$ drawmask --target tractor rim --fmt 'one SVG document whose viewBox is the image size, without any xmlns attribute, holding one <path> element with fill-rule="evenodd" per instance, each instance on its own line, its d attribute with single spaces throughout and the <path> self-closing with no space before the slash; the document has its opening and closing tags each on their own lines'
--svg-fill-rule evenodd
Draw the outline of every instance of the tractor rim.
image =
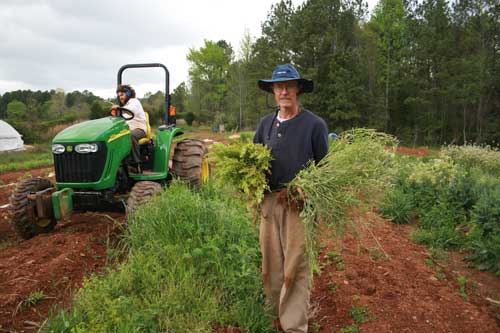
<svg viewBox="0 0 500 333">
<path fill-rule="evenodd" d="M 37 219 L 36 224 L 38 226 L 44 228 L 48 226 L 51 222 L 51 219 L 47 218 L 42 218 L 44 219 Z"/>
<path fill-rule="evenodd" d="M 39 227 L 44 228 L 51 224 L 51 219 L 49 218 L 39 218 L 37 215 L 36 209 L 34 208 L 33 207 L 32 217 L 34 220 L 34 224 L 38 226 Z"/>
<path fill-rule="evenodd" d="M 207 183 L 209 179 L 209 168 L 208 157 L 206 156 L 204 156 L 202 160 L 202 166 L 201 170 L 202 174 L 201 173 L 202 179 L 202 183 Z"/>
</svg>

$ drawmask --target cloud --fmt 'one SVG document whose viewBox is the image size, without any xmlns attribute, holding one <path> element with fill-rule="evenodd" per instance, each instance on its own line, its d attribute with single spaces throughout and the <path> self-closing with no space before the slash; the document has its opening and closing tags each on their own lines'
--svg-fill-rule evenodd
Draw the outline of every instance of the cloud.
<svg viewBox="0 0 500 333">
<path fill-rule="evenodd" d="M 204 39 L 217 41 L 223 38 L 230 43 L 236 51 L 246 28 L 254 36 L 259 35 L 261 24 L 266 18 L 272 4 L 279 0 L 213 0 L 209 1 L 191 0 L 97 0 L 76 1 L 59 0 L 0 0 L 0 21 L 2 25 L 0 32 L 0 92 L 19 89 L 38 89 L 45 90 L 61 88 L 67 91 L 87 89 L 106 98 L 113 95 L 116 83 L 116 72 L 124 63 L 162 62 L 170 69 L 171 90 L 188 78 L 188 64 L 186 56 L 190 48 L 202 47 Z M 149 71 L 126 71 L 124 80 L 136 86 L 140 96 L 144 92 L 162 89 L 164 82 L 163 73 L 157 69 Z M 305 0 L 293 0 L 296 6 Z"/>
<path fill-rule="evenodd" d="M 165 61 L 169 54 L 177 53 L 181 49 L 187 49 L 186 41 L 197 39 L 201 33 L 192 26 L 182 24 L 173 13 L 167 2 L 150 0 L 142 1 L 103 1 L 90 0 L 86 1 L 2 1 L 0 5 L 0 20 L 5 28 L 0 30 L 0 57 L 1 61 L 0 74 L 3 83 L 0 88 L 19 86 L 19 88 L 48 89 L 59 87 L 69 90 L 76 89 L 87 89 L 102 90 L 111 87 L 110 91 L 114 90 L 117 69 L 124 63 L 137 62 Z M 185 62 L 185 50 L 180 60 Z M 179 60 L 177 55 L 171 58 Z"/>
</svg>

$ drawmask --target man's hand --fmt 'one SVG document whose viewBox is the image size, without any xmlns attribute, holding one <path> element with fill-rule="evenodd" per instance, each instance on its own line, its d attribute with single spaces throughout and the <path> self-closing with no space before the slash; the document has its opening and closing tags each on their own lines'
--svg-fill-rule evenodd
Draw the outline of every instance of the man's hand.
<svg viewBox="0 0 500 333">
<path fill-rule="evenodd" d="M 284 188 L 277 193 L 277 202 L 287 209 L 291 209 L 299 212 L 303 210 L 304 205 L 305 195 L 301 189 L 297 187 L 297 188 L 292 189 L 292 192 L 289 192 L 287 188 Z"/>
<path fill-rule="evenodd" d="M 110 114 L 112 115 L 110 116 L 117 116 L 118 112 L 118 105 L 113 105 L 111 108 Z"/>
</svg>

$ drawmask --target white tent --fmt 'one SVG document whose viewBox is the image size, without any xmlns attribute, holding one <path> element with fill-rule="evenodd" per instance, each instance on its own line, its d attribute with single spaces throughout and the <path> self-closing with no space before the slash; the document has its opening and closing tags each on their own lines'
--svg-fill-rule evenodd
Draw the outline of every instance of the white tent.
<svg viewBox="0 0 500 333">
<path fill-rule="evenodd" d="M 24 143 L 21 136 L 11 125 L 4 121 L 0 119 L 0 152 L 20 150 L 24 150 Z"/>
</svg>

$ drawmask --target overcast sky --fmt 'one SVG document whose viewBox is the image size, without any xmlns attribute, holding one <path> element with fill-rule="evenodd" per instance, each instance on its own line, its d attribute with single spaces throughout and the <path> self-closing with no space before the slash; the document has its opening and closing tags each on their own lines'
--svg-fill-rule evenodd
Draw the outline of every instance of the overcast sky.
<svg viewBox="0 0 500 333">
<path fill-rule="evenodd" d="M 260 28 L 275 0 L 87 0 L 83 1 L 69 0 L 0 0 L 0 21 L 2 25 L 0 32 L 0 93 L 19 89 L 46 90 L 60 88 L 69 91 L 86 89 L 101 97 L 112 97 L 116 83 L 116 74 L 119 67 L 125 63 L 162 62 L 170 69 L 171 91 L 180 83 L 188 79 L 188 63 L 186 58 L 189 48 L 197 48 L 203 45 L 204 39 L 215 40 L 226 39 L 236 51 L 246 28 L 254 38 L 260 35 Z M 124 82 L 133 84 L 141 97 L 147 91 L 154 92 L 163 88 L 164 76 L 160 69 L 146 70 L 127 70 L 124 75 Z M 372 9 L 377 0 L 369 0 L 369 5 Z M 292 0 L 296 6 L 305 0 Z"/>
</svg>

